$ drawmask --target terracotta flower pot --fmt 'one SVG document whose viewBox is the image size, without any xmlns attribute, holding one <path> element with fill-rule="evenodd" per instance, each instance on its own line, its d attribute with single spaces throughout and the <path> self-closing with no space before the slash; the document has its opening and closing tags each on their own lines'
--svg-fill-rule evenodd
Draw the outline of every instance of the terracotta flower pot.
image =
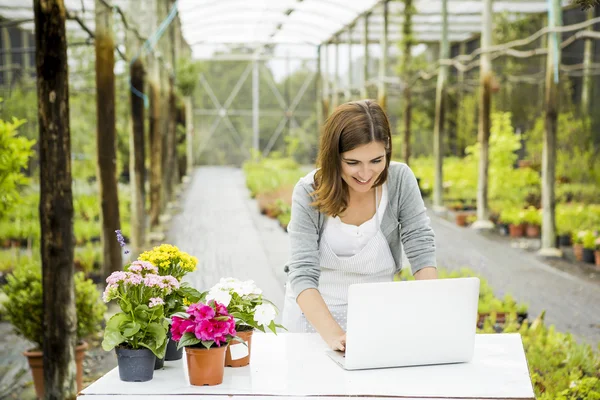
<svg viewBox="0 0 600 400">
<path fill-rule="evenodd" d="M 210 349 L 200 348 L 185 347 L 189 378 L 190 384 L 198 386 L 209 385 L 217 385 L 222 383 L 224 372 L 225 356 L 228 345 L 223 345 L 219 347 L 211 347 Z"/>
<path fill-rule="evenodd" d="M 598 267 L 600 267 L 600 250 L 596 250 L 595 253 L 595 265 Z"/>
<path fill-rule="evenodd" d="M 540 236 L 540 226 L 536 225 L 528 224 L 526 229 L 526 233 L 527 237 L 532 238 L 536 238 Z"/>
<path fill-rule="evenodd" d="M 465 213 L 460 213 L 460 212 L 456 214 L 456 224 L 459 226 L 466 226 L 467 216 L 467 214 Z"/>
<path fill-rule="evenodd" d="M 583 245 L 581 244 L 573 244 L 573 250 L 575 257 L 577 261 L 583 261 Z"/>
<path fill-rule="evenodd" d="M 45 390 L 44 383 L 43 352 L 39 351 L 27 351 L 23 353 L 28 359 L 32 374 L 36 394 L 39 399 L 44 398 Z M 76 347 L 76 376 L 77 392 L 81 391 L 83 386 L 83 361 L 88 345 L 86 342 L 84 342 Z"/>
<path fill-rule="evenodd" d="M 525 228 L 524 224 L 514 225 L 516 224 L 511 224 L 510 223 L 509 228 L 510 237 L 516 238 L 519 237 L 523 237 Z"/>
<path fill-rule="evenodd" d="M 250 363 L 251 351 L 251 342 L 252 338 L 253 330 L 247 331 L 238 331 L 237 336 L 244 340 L 247 343 L 245 344 L 235 341 L 231 341 L 228 347 L 226 352 L 225 365 L 227 367 L 240 367 L 248 365 Z"/>
</svg>

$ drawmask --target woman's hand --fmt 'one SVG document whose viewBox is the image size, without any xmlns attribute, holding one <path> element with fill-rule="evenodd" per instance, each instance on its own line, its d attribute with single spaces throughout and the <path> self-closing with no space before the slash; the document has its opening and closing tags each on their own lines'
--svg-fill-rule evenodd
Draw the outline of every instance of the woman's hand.
<svg viewBox="0 0 600 400">
<path fill-rule="evenodd" d="M 343 335 L 336 337 L 335 338 L 331 340 L 329 344 L 333 351 L 334 350 L 345 351 L 346 343 L 346 334 L 344 333 Z"/>
</svg>

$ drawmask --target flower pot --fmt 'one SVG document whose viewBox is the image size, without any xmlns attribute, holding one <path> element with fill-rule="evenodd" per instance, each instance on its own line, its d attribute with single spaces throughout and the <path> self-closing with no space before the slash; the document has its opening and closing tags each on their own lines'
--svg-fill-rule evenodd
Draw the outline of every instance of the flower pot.
<svg viewBox="0 0 600 400">
<path fill-rule="evenodd" d="M 558 238 L 559 246 L 570 246 L 571 244 L 571 235 L 567 234 L 563 235 L 560 235 Z"/>
<path fill-rule="evenodd" d="M 526 228 L 526 233 L 527 237 L 532 238 L 536 238 L 540 236 L 540 226 L 531 224 L 528 224 Z"/>
<path fill-rule="evenodd" d="M 573 244 L 573 250 L 575 257 L 577 261 L 583 261 L 583 245 L 581 244 Z"/>
<path fill-rule="evenodd" d="M 164 357 L 162 358 L 160 358 L 156 357 L 155 359 L 154 370 L 162 369 L 164 366 L 164 361 L 165 361 Z"/>
<path fill-rule="evenodd" d="M 594 249 L 590 249 L 584 248 L 583 251 L 583 260 L 584 262 L 594 264 L 595 262 Z"/>
<path fill-rule="evenodd" d="M 143 382 L 151 380 L 152 381 L 156 357 L 150 350 L 145 348 L 139 349 L 131 349 L 116 347 L 116 351 L 118 362 L 119 376 L 122 381 L 129 382 Z"/>
<path fill-rule="evenodd" d="M 235 341 L 231 341 L 228 347 L 226 352 L 225 365 L 227 367 L 240 367 L 248 365 L 250 363 L 251 351 L 251 342 L 252 338 L 253 330 L 247 331 L 238 331 L 237 336 L 244 340 L 245 344 Z"/>
<path fill-rule="evenodd" d="M 44 384 L 43 353 L 40 351 L 27 351 L 23 353 L 28 359 L 32 374 L 36 394 L 38 398 L 44 398 L 45 391 Z M 84 342 L 76 347 L 76 378 L 77 390 L 78 392 L 82 390 L 83 382 L 83 361 L 88 345 L 86 342 Z"/>
<path fill-rule="evenodd" d="M 164 360 L 167 361 L 172 361 L 179 360 L 182 358 L 183 352 L 183 348 L 179 349 L 177 349 L 178 342 L 175 341 L 171 339 L 171 334 L 170 325 L 167 333 L 168 341 Z"/>
<path fill-rule="evenodd" d="M 225 356 L 228 345 L 223 345 L 219 347 L 211 347 L 210 349 L 202 348 L 185 347 L 189 378 L 190 384 L 197 386 L 212 385 L 222 384 L 224 372 Z"/>
<path fill-rule="evenodd" d="M 600 250 L 596 250 L 594 254 L 595 254 L 595 263 L 597 267 L 600 267 Z"/>
<path fill-rule="evenodd" d="M 465 213 L 460 213 L 460 212 L 456 214 L 456 224 L 459 226 L 466 226 L 467 216 L 467 214 Z"/>
<path fill-rule="evenodd" d="M 510 224 L 509 227 L 509 231 L 510 237 L 516 238 L 521 237 L 524 235 L 524 228 L 525 228 L 524 224 L 514 225 L 516 224 Z"/>
</svg>

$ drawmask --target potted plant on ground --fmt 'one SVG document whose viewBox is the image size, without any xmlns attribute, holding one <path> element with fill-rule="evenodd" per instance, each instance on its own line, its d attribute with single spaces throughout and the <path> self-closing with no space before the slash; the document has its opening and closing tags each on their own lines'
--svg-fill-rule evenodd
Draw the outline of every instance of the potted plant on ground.
<svg viewBox="0 0 600 400">
<path fill-rule="evenodd" d="M 542 216 L 541 211 L 530 205 L 526 210 L 524 214 L 524 218 L 523 222 L 526 223 L 526 236 L 530 238 L 536 238 L 540 236 L 540 229 L 542 221 Z"/>
<path fill-rule="evenodd" d="M 585 235 L 586 231 L 585 231 L 579 230 L 581 231 L 576 231 L 572 233 L 572 240 L 573 246 L 572 244 L 574 255 L 577 261 L 583 261 L 583 239 Z"/>
<path fill-rule="evenodd" d="M 502 211 L 500 217 L 501 221 L 505 223 L 509 224 L 509 233 L 510 237 L 516 238 L 524 236 L 525 226 L 524 220 L 525 214 L 524 210 L 520 209 L 512 208 L 507 208 Z"/>
<path fill-rule="evenodd" d="M 600 267 L 600 236 L 596 239 L 595 244 L 595 263 L 597 267 Z"/>
<path fill-rule="evenodd" d="M 223 382 L 225 358 L 225 353 L 230 342 L 235 339 L 241 341 L 236 335 L 234 318 L 228 312 L 226 306 L 214 300 L 210 300 L 206 303 L 201 302 L 192 304 L 182 313 L 178 313 L 172 317 L 171 334 L 172 339 L 178 343 L 178 348 L 185 348 L 190 384 L 198 386 L 209 385 L 217 385 Z"/>
<path fill-rule="evenodd" d="M 225 365 L 231 367 L 241 367 L 249 364 L 251 355 L 251 343 L 253 331 L 257 329 L 265 333 L 267 329 L 275 333 L 277 328 L 284 328 L 280 325 L 274 323 L 278 311 L 274 304 L 262 296 L 262 290 L 256 286 L 253 280 L 242 281 L 234 278 L 221 278 L 220 282 L 213 286 L 206 296 L 206 300 L 214 300 L 224 305 L 235 320 L 235 328 L 238 335 L 248 346 L 243 346 L 238 343 L 231 343 L 226 353 Z"/>
<path fill-rule="evenodd" d="M 40 398 L 44 398 L 44 379 L 42 346 L 44 333 L 43 320 L 43 297 L 41 272 L 39 264 L 20 265 L 12 274 L 7 275 L 7 283 L 2 289 L 6 296 L 3 306 L 7 320 L 12 324 L 14 329 L 18 335 L 35 344 L 34 348 L 24 353 L 27 358 L 32 372 L 36 395 Z M 76 348 L 76 379 L 78 391 L 82 389 L 83 375 L 83 360 L 88 346 L 85 339 L 100 331 L 106 308 L 94 283 L 79 272 L 74 275 L 76 313 L 77 317 L 77 332 L 78 344 Z"/>
<path fill-rule="evenodd" d="M 583 236 L 583 261 L 587 263 L 595 263 L 595 258 L 594 253 L 596 249 L 596 236 L 594 232 L 587 230 Z"/>
<path fill-rule="evenodd" d="M 164 315 L 164 297 L 179 286 L 177 279 L 170 275 L 162 276 L 156 274 L 157 268 L 149 262 L 138 262 L 141 270 L 113 272 L 106 280 L 108 284 L 103 295 L 104 302 L 116 300 L 121 310 L 110 318 L 106 326 L 102 346 L 105 351 L 115 350 L 117 355 L 120 380 L 125 381 L 142 382 L 152 379 L 156 360 L 164 357 L 167 344 L 167 336 L 168 322 Z"/>
<path fill-rule="evenodd" d="M 165 296 L 164 315 L 170 324 L 171 317 L 176 313 L 184 311 L 187 303 L 187 305 L 203 300 L 203 294 L 194 289 L 186 282 L 182 282 L 182 278 L 187 274 L 196 270 L 198 261 L 197 258 L 192 256 L 185 252 L 181 251 L 178 247 L 168 244 L 163 244 L 141 254 L 138 258 L 139 261 L 146 261 L 158 266 L 158 274 L 164 276 L 169 275 L 175 277 L 179 283 L 179 287 L 175 289 Z M 182 349 L 178 349 L 175 342 L 169 340 L 167 346 L 164 361 L 170 361 L 182 359 Z M 167 333 L 170 338 L 170 328 Z M 160 367 L 159 363 L 156 367 Z"/>
</svg>

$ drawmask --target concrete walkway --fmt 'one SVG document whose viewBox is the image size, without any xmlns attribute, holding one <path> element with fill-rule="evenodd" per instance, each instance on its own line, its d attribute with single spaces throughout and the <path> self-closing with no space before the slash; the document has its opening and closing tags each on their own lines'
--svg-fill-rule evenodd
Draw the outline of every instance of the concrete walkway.
<svg viewBox="0 0 600 400">
<path fill-rule="evenodd" d="M 242 279 L 254 279 L 263 290 L 266 296 L 281 308 L 283 303 L 285 276 L 283 269 L 289 247 L 286 235 L 276 222 L 260 215 L 255 201 L 250 198 L 245 186 L 243 173 L 240 169 L 221 167 L 204 167 L 196 170 L 190 184 L 183 195 L 182 212 L 175 216 L 169 236 L 171 242 L 199 258 L 199 269 L 188 277 L 198 289 L 207 289 L 223 277 L 233 276 Z M 555 324 L 558 330 L 571 332 L 577 337 L 595 345 L 600 342 L 600 285 L 554 268 L 527 251 L 512 247 L 505 241 L 489 238 L 472 230 L 460 227 L 430 213 L 437 240 L 439 266 L 451 269 L 468 267 L 478 272 L 488 280 L 499 297 L 510 291 L 517 301 L 529 303 L 531 316 L 536 316 L 543 310 L 547 310 L 546 323 Z"/>
</svg>

